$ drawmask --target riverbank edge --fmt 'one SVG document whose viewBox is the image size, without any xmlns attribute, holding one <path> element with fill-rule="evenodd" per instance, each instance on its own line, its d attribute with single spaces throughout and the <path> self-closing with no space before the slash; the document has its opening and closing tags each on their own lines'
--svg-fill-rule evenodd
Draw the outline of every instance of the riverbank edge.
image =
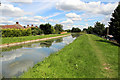
<svg viewBox="0 0 120 80">
<path fill-rule="evenodd" d="M 47 40 L 54 39 L 67 36 L 71 35 L 72 34 L 69 34 L 65 35 L 57 36 L 53 37 L 43 38 L 34 40 L 30 40 L 21 42 L 12 43 L 8 44 L 4 44 L 0 45 L 0 48 L 9 47 L 18 45 L 30 43 L 34 42 L 43 41 Z"/>
</svg>

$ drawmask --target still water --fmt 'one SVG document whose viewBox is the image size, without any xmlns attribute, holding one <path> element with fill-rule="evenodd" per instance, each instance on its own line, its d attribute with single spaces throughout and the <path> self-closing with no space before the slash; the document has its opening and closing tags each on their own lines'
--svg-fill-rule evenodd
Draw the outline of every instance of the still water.
<svg viewBox="0 0 120 80">
<path fill-rule="evenodd" d="M 0 63 L 0 76 L 7 78 L 16 77 L 20 76 L 25 70 L 26 72 L 28 68 L 33 67 L 36 63 L 41 61 L 45 59 L 44 58 L 49 56 L 50 54 L 58 51 L 64 47 L 64 46 L 69 44 L 75 40 L 77 38 L 73 35 L 69 36 L 61 38 L 45 41 L 32 43 L 18 46 L 11 47 L 5 48 L 2 49 L 2 53 L 0 54 L 2 54 L 0 58 L 1 62 Z"/>
</svg>

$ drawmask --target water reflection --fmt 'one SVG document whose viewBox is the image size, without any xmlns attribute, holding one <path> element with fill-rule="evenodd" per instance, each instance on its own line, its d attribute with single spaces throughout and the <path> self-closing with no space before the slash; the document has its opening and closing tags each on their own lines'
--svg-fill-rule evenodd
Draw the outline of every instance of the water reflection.
<svg viewBox="0 0 120 80">
<path fill-rule="evenodd" d="M 38 62 L 42 61 L 44 58 L 49 56 L 50 54 L 55 52 L 61 49 L 66 45 L 72 42 L 75 38 L 74 36 L 74 38 L 71 36 L 67 36 L 67 37 L 56 39 L 45 41 L 33 43 L 17 46 L 5 48 L 2 51 L 2 57 L 0 57 L 1 60 L 0 67 L 2 70 L 0 70 L 1 71 L 0 74 L 1 74 L 6 78 L 10 78 L 15 76 L 16 77 L 20 75 L 29 68 L 31 67 Z"/>
<path fill-rule="evenodd" d="M 55 42 L 58 43 L 63 41 L 63 38 L 58 38 L 60 39 L 56 39 Z"/>
<path fill-rule="evenodd" d="M 79 33 L 73 33 L 71 34 L 73 38 L 78 37 L 82 34 Z"/>
<path fill-rule="evenodd" d="M 40 42 L 40 46 L 43 47 L 48 47 L 49 48 L 52 44 L 54 41 L 55 40 L 50 40 L 48 41 Z"/>
</svg>

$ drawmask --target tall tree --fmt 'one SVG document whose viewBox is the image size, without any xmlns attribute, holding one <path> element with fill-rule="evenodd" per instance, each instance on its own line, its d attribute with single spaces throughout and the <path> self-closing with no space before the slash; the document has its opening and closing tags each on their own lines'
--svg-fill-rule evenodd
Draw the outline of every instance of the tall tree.
<svg viewBox="0 0 120 80">
<path fill-rule="evenodd" d="M 59 33 L 63 31 L 63 25 L 59 24 L 56 24 L 54 27 L 56 31 L 56 33 Z"/>
<path fill-rule="evenodd" d="M 81 32 L 81 29 L 77 28 L 75 28 L 73 27 L 71 31 L 72 32 Z"/>
<path fill-rule="evenodd" d="M 53 28 L 52 30 L 52 26 L 48 23 L 44 24 L 42 24 L 40 25 L 40 29 L 43 30 L 44 34 L 52 34 Z"/>
<path fill-rule="evenodd" d="M 100 36 L 101 36 L 105 35 L 104 30 L 105 32 L 105 25 L 103 23 L 97 22 L 96 22 L 94 26 L 94 33 L 95 33 Z"/>
<path fill-rule="evenodd" d="M 88 35 L 89 34 L 93 34 L 94 32 L 93 33 L 94 29 L 92 26 L 89 26 L 87 30 Z"/>
<path fill-rule="evenodd" d="M 109 26 L 109 34 L 113 35 L 115 39 L 116 39 L 119 44 L 120 44 L 120 1 L 117 7 L 114 11 L 114 13 L 112 13 L 112 18 L 110 20 L 112 21 L 108 23 L 111 24 Z"/>
</svg>

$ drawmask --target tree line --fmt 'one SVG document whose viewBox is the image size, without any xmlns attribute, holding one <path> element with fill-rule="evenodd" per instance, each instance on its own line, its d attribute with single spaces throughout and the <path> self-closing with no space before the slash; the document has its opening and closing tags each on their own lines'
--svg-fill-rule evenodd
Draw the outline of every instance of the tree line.
<svg viewBox="0 0 120 80">
<path fill-rule="evenodd" d="M 95 34 L 99 36 L 102 36 L 107 35 L 107 27 L 106 29 L 104 24 L 100 22 L 96 22 L 94 26 L 95 27 L 89 26 L 88 29 L 84 28 L 83 31 L 88 33 L 89 34 Z"/>
<path fill-rule="evenodd" d="M 77 27 L 78 28 L 73 27 L 70 31 L 70 29 L 64 31 L 71 32 L 75 32 L 73 33 L 77 32 L 81 32 L 81 29 Z"/>
<path fill-rule="evenodd" d="M 47 23 L 46 24 L 42 24 L 38 27 L 32 27 L 26 28 L 25 26 L 25 29 L 2 29 L 2 37 L 14 37 L 27 36 L 33 35 L 36 36 L 34 35 L 48 34 L 60 34 L 63 30 L 64 32 L 63 28 L 63 25 L 59 24 L 57 24 L 54 26 L 50 25 L 52 24 Z"/>
<path fill-rule="evenodd" d="M 103 23 L 97 22 L 95 23 L 94 27 L 90 26 L 89 25 L 88 29 L 84 28 L 83 31 L 85 31 L 89 34 L 95 34 L 100 36 L 104 36 L 107 35 L 107 29 L 109 29 L 109 35 L 113 35 L 115 40 L 120 44 L 120 1 L 117 7 L 112 14 L 112 18 L 110 18 L 109 27 L 105 28 L 105 25 Z"/>
</svg>

